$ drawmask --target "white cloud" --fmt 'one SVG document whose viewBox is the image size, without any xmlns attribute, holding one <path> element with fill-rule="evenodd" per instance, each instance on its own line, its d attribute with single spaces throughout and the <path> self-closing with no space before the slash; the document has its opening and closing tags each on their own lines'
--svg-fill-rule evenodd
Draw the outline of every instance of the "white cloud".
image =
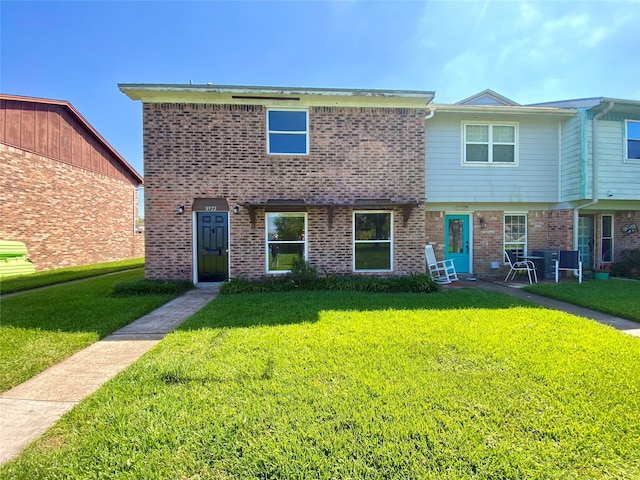
<svg viewBox="0 0 640 480">
<path fill-rule="evenodd" d="M 610 96 L 633 99 L 638 97 L 640 86 L 640 0 L 624 1 L 606 2 L 585 1 L 555 2 L 443 2 L 427 3 L 413 43 L 415 50 L 407 75 L 421 78 L 428 88 L 436 90 L 437 102 L 454 102 L 485 89 L 490 88 L 520 103 L 532 103 L 555 99 L 597 96 Z"/>
</svg>

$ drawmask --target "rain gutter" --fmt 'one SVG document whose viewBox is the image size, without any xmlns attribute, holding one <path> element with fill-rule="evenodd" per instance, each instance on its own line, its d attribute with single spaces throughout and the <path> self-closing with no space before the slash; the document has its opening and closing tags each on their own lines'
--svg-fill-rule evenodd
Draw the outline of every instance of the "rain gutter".
<svg viewBox="0 0 640 480">
<path fill-rule="evenodd" d="M 575 207 L 573 213 L 573 239 L 574 249 L 578 249 L 578 234 L 579 212 L 581 210 L 599 203 L 599 198 L 598 189 L 599 185 L 598 180 L 598 141 L 599 131 L 597 127 L 597 121 L 615 107 L 614 101 L 609 101 L 607 107 L 593 117 L 592 122 L 592 190 L 591 201 L 585 204 Z"/>
</svg>

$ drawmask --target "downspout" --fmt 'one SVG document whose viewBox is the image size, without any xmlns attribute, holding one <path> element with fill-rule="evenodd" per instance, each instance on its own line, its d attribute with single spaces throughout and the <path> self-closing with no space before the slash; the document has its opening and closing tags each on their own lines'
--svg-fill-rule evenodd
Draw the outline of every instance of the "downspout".
<svg viewBox="0 0 640 480">
<path fill-rule="evenodd" d="M 575 207 L 573 213 L 573 248 L 577 250 L 578 248 L 578 234 L 579 212 L 583 209 L 597 204 L 599 200 L 598 191 L 599 184 L 598 183 L 598 134 L 597 121 L 614 107 L 614 102 L 610 101 L 605 109 L 594 116 L 592 120 L 592 192 L 591 201 L 585 204 Z"/>
<path fill-rule="evenodd" d="M 425 117 L 424 119 L 425 121 L 431 119 L 435 114 L 436 110 L 433 108 L 428 108 L 428 113 Z"/>
<path fill-rule="evenodd" d="M 425 164 L 425 197 L 424 199 L 426 204 L 427 197 L 426 192 L 426 153 L 427 155 L 426 148 L 427 143 L 426 138 L 426 121 L 434 117 L 435 113 L 436 113 L 436 109 L 434 108 L 427 107 L 427 112 L 428 112 L 424 118 L 425 126 L 425 153 L 424 151 L 425 156 L 424 160 Z"/>
</svg>

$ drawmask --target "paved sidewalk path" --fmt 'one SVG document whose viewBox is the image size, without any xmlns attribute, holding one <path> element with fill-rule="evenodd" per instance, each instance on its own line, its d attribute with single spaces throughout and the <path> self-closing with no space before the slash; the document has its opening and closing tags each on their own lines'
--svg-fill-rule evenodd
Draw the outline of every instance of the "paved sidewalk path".
<svg viewBox="0 0 640 480">
<path fill-rule="evenodd" d="M 486 280 L 479 280 L 471 285 L 464 285 L 471 287 L 477 287 L 495 291 L 524 299 L 548 308 L 563 311 L 578 316 L 594 320 L 617 329 L 632 336 L 640 337 L 640 324 L 633 321 L 614 316 L 564 302 L 534 294 L 521 289 L 522 284 L 508 283 Z"/>
<path fill-rule="evenodd" d="M 78 352 L 27 381 L 0 395 L 0 464 L 16 456 L 30 443 L 41 435 L 66 412 L 118 373 L 123 370 L 154 346 L 167 334 L 213 299 L 218 293 L 218 287 L 203 287 L 193 289 L 99 341 Z"/>
</svg>

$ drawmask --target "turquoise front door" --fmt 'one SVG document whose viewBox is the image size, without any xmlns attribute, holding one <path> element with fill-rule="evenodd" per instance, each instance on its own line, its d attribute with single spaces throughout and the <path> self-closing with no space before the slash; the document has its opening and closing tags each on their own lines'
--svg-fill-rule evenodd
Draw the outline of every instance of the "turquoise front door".
<svg viewBox="0 0 640 480">
<path fill-rule="evenodd" d="M 449 259 L 453 260 L 457 273 L 470 273 L 470 251 L 469 228 L 469 216 L 465 215 L 445 215 L 445 259 Z"/>
</svg>

